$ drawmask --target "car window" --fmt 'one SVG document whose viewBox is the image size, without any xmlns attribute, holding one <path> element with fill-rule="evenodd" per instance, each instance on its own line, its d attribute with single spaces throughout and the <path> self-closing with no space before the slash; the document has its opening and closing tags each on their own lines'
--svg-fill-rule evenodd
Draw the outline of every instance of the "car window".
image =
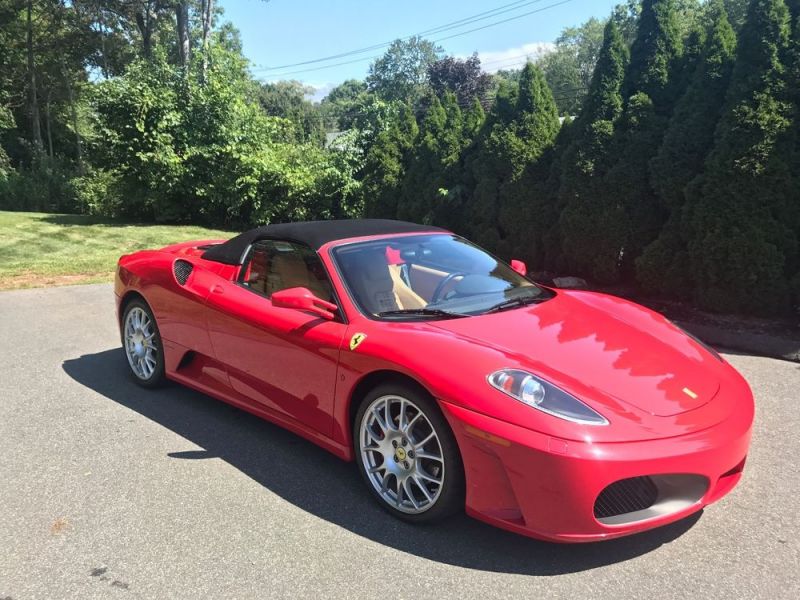
<svg viewBox="0 0 800 600">
<path fill-rule="evenodd" d="M 268 297 L 280 290 L 297 287 L 307 288 L 318 297 L 327 301 L 333 302 L 332 288 L 324 267 L 316 253 L 308 247 L 290 242 L 277 240 L 262 240 L 252 245 L 244 261 L 239 280 L 243 286 Z"/>
<path fill-rule="evenodd" d="M 435 234 L 418 236 L 407 236 L 349 244 L 335 249 L 333 253 L 344 282 L 362 312 L 379 317 L 402 318 L 404 314 L 412 318 L 449 314 L 459 316 L 469 316 L 514 307 L 549 298 L 551 294 L 512 270 L 509 266 L 463 239 L 453 235 Z"/>
</svg>

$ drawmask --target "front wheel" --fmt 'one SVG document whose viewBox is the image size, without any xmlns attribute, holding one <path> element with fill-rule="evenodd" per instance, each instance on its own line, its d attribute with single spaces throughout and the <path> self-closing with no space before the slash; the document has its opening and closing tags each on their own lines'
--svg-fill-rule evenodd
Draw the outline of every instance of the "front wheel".
<svg viewBox="0 0 800 600">
<path fill-rule="evenodd" d="M 428 522 L 440 520 L 464 508 L 464 478 L 462 461 L 453 435 L 439 408 L 431 398 L 409 386 L 397 384 L 386 384 L 374 388 L 362 402 L 355 419 L 354 442 L 359 469 L 370 490 L 384 508 L 401 519 L 413 522 Z"/>
<path fill-rule="evenodd" d="M 123 316 L 123 346 L 134 381 L 144 387 L 157 387 L 165 381 L 164 368 L 164 358 L 160 334 L 154 317 L 149 307 L 143 300 L 133 299 L 125 308 Z"/>
</svg>

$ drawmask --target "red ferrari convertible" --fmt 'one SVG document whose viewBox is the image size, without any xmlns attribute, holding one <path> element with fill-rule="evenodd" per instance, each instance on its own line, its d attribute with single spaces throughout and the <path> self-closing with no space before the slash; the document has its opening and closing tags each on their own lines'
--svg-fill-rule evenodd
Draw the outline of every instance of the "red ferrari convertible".
<svg viewBox="0 0 800 600">
<path fill-rule="evenodd" d="M 134 380 L 148 388 L 172 379 L 288 428 L 346 460 L 355 460 L 369 491 L 388 512 L 412 522 L 434 521 L 460 510 L 496 526 L 538 538 L 565 542 L 610 539 L 678 521 L 726 495 L 740 479 L 748 450 L 755 405 L 748 384 L 720 355 L 655 312 L 616 297 L 591 292 L 548 289 L 527 279 L 522 262 L 504 263 L 464 239 L 437 228 L 383 219 L 276 224 L 255 229 L 228 240 L 194 241 L 121 257 L 115 287 L 122 343 Z"/>
</svg>

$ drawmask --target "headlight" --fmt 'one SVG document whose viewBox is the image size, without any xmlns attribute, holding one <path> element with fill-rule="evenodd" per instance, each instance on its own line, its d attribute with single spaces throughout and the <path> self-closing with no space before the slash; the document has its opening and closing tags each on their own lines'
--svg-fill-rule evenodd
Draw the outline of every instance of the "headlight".
<svg viewBox="0 0 800 600">
<path fill-rule="evenodd" d="M 573 396 L 544 380 L 530 373 L 516 369 L 502 369 L 489 375 L 488 381 L 492 386 L 513 398 L 531 407 L 554 416 L 573 422 L 589 425 L 609 425 L 607 419 Z"/>
</svg>

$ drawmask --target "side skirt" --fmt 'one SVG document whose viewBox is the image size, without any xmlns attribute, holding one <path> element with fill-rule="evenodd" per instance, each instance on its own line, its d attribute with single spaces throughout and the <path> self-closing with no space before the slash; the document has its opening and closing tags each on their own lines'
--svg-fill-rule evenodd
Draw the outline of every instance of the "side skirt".
<svg viewBox="0 0 800 600">
<path fill-rule="evenodd" d="M 348 461 L 352 460 L 352 451 L 349 447 L 339 443 L 317 431 L 307 427 L 300 422 L 274 412 L 266 408 L 256 406 L 241 397 L 232 390 L 223 392 L 220 388 L 215 389 L 205 385 L 192 378 L 180 373 L 167 371 L 167 378 L 200 392 L 227 403 L 286 429 L 325 449 L 343 460 Z"/>
</svg>

